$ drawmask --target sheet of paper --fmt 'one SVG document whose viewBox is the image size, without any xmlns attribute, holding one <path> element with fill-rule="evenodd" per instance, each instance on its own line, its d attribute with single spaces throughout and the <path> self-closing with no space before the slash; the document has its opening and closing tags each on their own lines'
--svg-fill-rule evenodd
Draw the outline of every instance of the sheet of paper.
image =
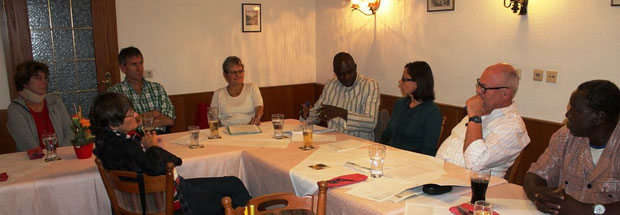
<svg viewBox="0 0 620 215">
<path fill-rule="evenodd" d="M 354 188 L 346 192 L 348 194 L 355 195 L 355 196 L 375 201 L 382 202 L 391 198 L 397 194 L 409 188 L 410 188 L 409 183 L 399 179 L 387 178 L 388 177 L 379 178 L 360 183 Z"/>
<path fill-rule="evenodd" d="M 234 126 L 228 126 L 226 127 L 229 133 L 229 134 L 234 135 L 253 134 L 260 133 L 262 132 L 260 128 L 256 125 L 236 125 Z"/>
<path fill-rule="evenodd" d="M 352 139 L 349 140 L 341 141 L 340 141 L 332 143 L 326 144 L 321 145 L 321 147 L 327 148 L 333 150 L 337 152 L 341 152 L 348 151 L 371 145 L 369 143 L 356 140 Z"/>
<path fill-rule="evenodd" d="M 332 142 L 337 140 L 336 135 L 332 134 L 319 134 L 313 133 L 313 142 Z M 303 140 L 303 134 L 299 133 L 301 134 L 293 134 L 292 142 L 302 142 Z"/>
<path fill-rule="evenodd" d="M 417 196 L 423 194 L 422 187 L 423 186 L 417 186 L 419 187 L 411 188 L 410 188 L 395 195 L 388 200 L 396 203 L 398 203 L 412 197 Z"/>
<path fill-rule="evenodd" d="M 493 203 L 494 212 L 495 211 L 502 215 L 531 215 L 529 214 L 535 215 L 544 214 L 537 210 L 535 204 L 529 200 L 514 199 L 490 198 L 486 199 L 492 203 Z"/>
<path fill-rule="evenodd" d="M 408 199 L 405 202 L 405 215 L 416 215 L 421 214 L 440 215 L 444 215 L 451 214 L 448 209 L 451 207 L 469 201 L 471 197 L 468 196 L 448 195 L 430 196 L 426 194 L 422 194 Z"/>
</svg>

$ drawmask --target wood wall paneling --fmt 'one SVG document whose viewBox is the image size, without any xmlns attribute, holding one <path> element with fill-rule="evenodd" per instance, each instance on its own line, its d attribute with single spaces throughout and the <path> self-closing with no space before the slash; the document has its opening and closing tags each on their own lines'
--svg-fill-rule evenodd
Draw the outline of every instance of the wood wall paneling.
<svg viewBox="0 0 620 215">
<path fill-rule="evenodd" d="M 16 151 L 16 147 L 15 142 L 12 137 L 9 133 L 7 127 L 7 111 L 7 109 L 0 110 L 0 154 L 8 153 L 12 153 Z"/>
</svg>

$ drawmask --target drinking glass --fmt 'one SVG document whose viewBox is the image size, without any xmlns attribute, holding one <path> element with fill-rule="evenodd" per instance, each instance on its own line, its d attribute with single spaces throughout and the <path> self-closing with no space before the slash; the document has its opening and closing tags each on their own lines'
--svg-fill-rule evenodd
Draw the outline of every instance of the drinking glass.
<svg viewBox="0 0 620 215">
<path fill-rule="evenodd" d="M 154 119 L 152 114 L 148 113 L 144 113 L 143 115 L 142 113 L 142 129 L 144 133 L 150 133 L 153 129 L 154 131 Z"/>
<path fill-rule="evenodd" d="M 60 160 L 60 157 L 58 156 L 56 151 L 58 146 L 57 137 L 55 133 L 44 133 L 46 134 L 42 134 L 42 140 L 45 146 L 46 150 L 45 161 L 47 162 L 56 160 Z"/>
<path fill-rule="evenodd" d="M 218 139 L 222 137 L 219 134 L 219 111 L 218 107 L 209 107 L 208 110 L 208 119 L 210 131 L 209 139 Z"/>
<path fill-rule="evenodd" d="M 489 202 L 484 200 L 479 200 L 474 203 L 474 215 L 492 215 L 493 213 L 493 208 L 492 203 Z"/>
<path fill-rule="evenodd" d="M 309 150 L 314 149 L 313 144 L 313 126 L 312 122 L 306 121 L 305 120 L 302 124 L 302 129 L 304 144 L 304 146 L 299 148 L 305 151 L 305 150 Z"/>
<path fill-rule="evenodd" d="M 271 118 L 274 129 L 274 138 L 277 139 L 282 139 L 283 137 L 283 132 L 282 134 L 283 128 L 284 118 L 284 114 L 272 114 Z"/>
<path fill-rule="evenodd" d="M 485 170 L 477 171 L 471 170 L 470 177 L 472 192 L 472 197 L 470 202 L 473 204 L 477 201 L 480 200 L 485 200 L 485 197 L 489 182 L 491 175 L 491 171 L 489 170 Z"/>
<path fill-rule="evenodd" d="M 200 130 L 199 126 L 188 126 L 188 130 L 190 141 L 190 146 L 188 146 L 192 149 L 200 147 L 199 146 L 199 134 Z"/>
<path fill-rule="evenodd" d="M 371 171 L 371 177 L 375 178 L 379 178 L 383 176 L 383 166 L 386 153 L 386 147 L 383 145 L 371 145 L 369 148 L 369 156 Z"/>
</svg>

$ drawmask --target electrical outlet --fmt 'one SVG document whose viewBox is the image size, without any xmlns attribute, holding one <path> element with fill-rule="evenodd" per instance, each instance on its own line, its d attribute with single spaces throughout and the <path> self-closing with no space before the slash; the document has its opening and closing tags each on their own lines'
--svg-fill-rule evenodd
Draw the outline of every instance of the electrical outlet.
<svg viewBox="0 0 620 215">
<path fill-rule="evenodd" d="M 153 78 L 153 70 L 145 70 L 144 73 L 144 78 Z"/>
<path fill-rule="evenodd" d="M 547 73 L 546 78 L 546 82 L 549 83 L 557 83 L 558 75 L 558 71 L 552 70 L 548 70 Z"/>
<path fill-rule="evenodd" d="M 542 81 L 543 79 L 543 77 L 544 71 L 540 69 L 534 69 L 533 74 L 533 80 L 536 81 Z"/>
<path fill-rule="evenodd" d="M 522 70 L 520 68 L 516 68 L 515 70 L 519 78 L 520 81 L 521 79 L 521 74 Z"/>
</svg>

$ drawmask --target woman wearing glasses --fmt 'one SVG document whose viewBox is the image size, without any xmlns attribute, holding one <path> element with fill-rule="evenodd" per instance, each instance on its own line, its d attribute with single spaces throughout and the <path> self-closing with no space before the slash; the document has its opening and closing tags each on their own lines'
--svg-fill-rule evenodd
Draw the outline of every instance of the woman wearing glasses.
<svg viewBox="0 0 620 215">
<path fill-rule="evenodd" d="M 397 101 L 394 106 L 391 119 L 386 130 L 383 133 L 381 137 L 381 143 L 402 149 L 434 156 L 437 151 L 437 143 L 441 132 L 442 116 L 439 107 L 432 101 L 435 99 L 433 74 L 430 67 L 426 62 L 420 61 L 409 63 L 404 68 L 402 77 L 399 81 L 399 87 L 401 91 L 405 96 Z"/>
<path fill-rule="evenodd" d="M 133 111 L 133 106 L 129 99 L 124 95 L 112 92 L 107 92 L 96 97 L 91 111 L 93 123 L 93 129 L 96 135 L 96 146 L 94 153 L 102 162 L 105 169 L 142 172 L 149 175 L 162 175 L 166 173 L 166 163 L 171 162 L 177 166 L 182 165 L 182 160 L 173 154 L 158 146 L 157 133 L 146 133 L 144 139 L 134 131 L 138 126 L 137 118 L 138 114 Z M 224 210 L 220 202 L 222 197 L 231 195 L 234 207 L 245 205 L 251 197 L 240 179 L 233 176 L 209 178 L 200 178 L 184 179 L 175 172 L 175 200 L 174 204 L 175 210 L 182 210 L 184 214 L 223 214 Z M 151 208 L 147 202 L 147 208 Z"/>
<path fill-rule="evenodd" d="M 47 90 L 49 82 L 49 69 L 45 64 L 34 61 L 27 61 L 18 65 L 14 77 L 15 86 L 19 92 L 19 96 L 8 106 L 8 117 L 7 128 L 16 143 L 17 151 L 25 151 L 32 148 L 40 147 L 45 149 L 42 140 L 42 135 L 48 133 L 55 133 L 58 139 L 59 146 L 66 146 L 70 145 L 70 141 L 75 136 L 71 130 L 71 119 L 61 98 L 57 95 L 51 94 L 47 94 Z"/>
<path fill-rule="evenodd" d="M 252 124 L 258 125 L 263 114 L 263 100 L 259 89 L 257 85 L 252 83 L 244 83 L 244 74 L 245 76 L 244 66 L 241 60 L 235 56 L 230 56 L 225 59 L 222 66 L 223 70 L 223 75 L 228 85 L 215 91 L 212 98 L 210 106 L 219 108 L 219 116 L 222 126 Z"/>
</svg>

